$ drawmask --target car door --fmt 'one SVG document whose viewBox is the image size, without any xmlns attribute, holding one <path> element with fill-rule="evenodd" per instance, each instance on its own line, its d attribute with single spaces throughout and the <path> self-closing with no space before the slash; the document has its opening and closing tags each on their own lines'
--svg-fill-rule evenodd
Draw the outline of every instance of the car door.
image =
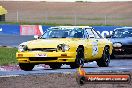
<svg viewBox="0 0 132 88">
<path fill-rule="evenodd" d="M 98 51 L 97 58 L 101 58 L 102 57 L 103 49 L 103 48 L 105 44 L 104 45 L 104 40 L 101 35 L 99 35 L 93 28 L 92 30 L 95 36 L 95 40 L 97 41 L 98 47 Z"/>
<path fill-rule="evenodd" d="M 98 52 L 98 42 L 95 37 L 94 32 L 93 34 L 92 29 L 86 29 L 85 32 L 85 36 L 87 45 L 85 46 L 87 46 L 85 52 L 86 50 L 85 54 L 88 60 L 92 60 L 96 58 L 97 58 Z"/>
</svg>

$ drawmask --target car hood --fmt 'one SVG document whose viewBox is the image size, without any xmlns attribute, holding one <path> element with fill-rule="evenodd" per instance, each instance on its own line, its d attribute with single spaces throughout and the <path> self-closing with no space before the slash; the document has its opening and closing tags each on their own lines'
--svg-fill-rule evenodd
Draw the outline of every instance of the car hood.
<svg viewBox="0 0 132 88">
<path fill-rule="evenodd" d="M 56 39 L 39 39 L 26 42 L 28 43 L 26 44 L 29 49 L 38 48 L 57 48 L 57 45 L 61 44 L 65 44 L 69 45 L 69 44 L 74 42 L 80 39 L 65 39 L 67 38 L 61 39 L 63 38 L 59 39 L 58 38 Z"/>
<path fill-rule="evenodd" d="M 125 38 L 112 38 L 110 39 L 112 42 L 113 43 L 119 42 L 123 44 L 124 45 L 132 45 L 132 37 L 129 37 Z"/>
</svg>

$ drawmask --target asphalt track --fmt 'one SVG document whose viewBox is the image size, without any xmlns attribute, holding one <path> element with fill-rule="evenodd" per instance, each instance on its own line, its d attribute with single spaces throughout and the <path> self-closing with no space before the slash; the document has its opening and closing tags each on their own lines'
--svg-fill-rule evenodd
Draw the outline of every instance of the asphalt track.
<svg viewBox="0 0 132 88">
<path fill-rule="evenodd" d="M 97 62 L 91 62 L 84 65 L 84 68 L 86 72 L 132 72 L 132 58 L 128 58 L 130 59 L 115 59 L 111 60 L 110 66 L 108 67 L 98 67 L 96 63 Z M 18 69 L 14 69 L 12 70 L 8 69 L 8 66 L 7 69 L 1 68 L 0 66 L 0 76 L 11 76 L 22 75 L 37 74 L 37 75 L 39 74 L 43 74 L 58 73 L 74 73 L 78 70 L 76 69 L 69 69 L 71 68 L 67 65 L 63 65 L 61 68 L 61 69 L 54 70 L 50 69 L 47 65 L 47 67 L 42 65 L 38 65 L 32 70 L 34 71 L 25 71 Z M 12 35 L 14 36 L 10 35 L 0 35 L 0 45 L 2 46 L 6 46 L 17 47 L 20 43 L 33 39 L 33 36 L 26 36 Z M 19 66 L 15 66 L 18 68 L 19 68 Z"/>
<path fill-rule="evenodd" d="M 78 70 L 76 69 L 70 69 L 69 65 L 63 65 L 60 69 L 52 70 L 50 67 L 46 66 L 48 67 L 44 67 L 42 66 L 38 65 L 31 71 L 24 71 L 19 69 L 15 70 L 10 70 L 12 71 L 8 70 L 0 70 L 0 77 L 5 76 L 13 76 L 28 75 L 32 75 L 30 74 L 34 75 L 49 74 L 54 74 L 52 73 L 57 74 L 57 73 L 70 74 L 74 73 Z M 84 65 L 84 70 L 87 72 L 132 72 L 132 59 L 118 59 L 114 60 L 111 60 L 110 66 L 108 67 L 98 67 L 96 63 L 97 62 L 93 62 L 87 63 Z"/>
<path fill-rule="evenodd" d="M 12 35 L 0 35 L 0 44 L 1 46 L 5 46 L 18 47 L 19 44 L 26 41 L 33 39 L 33 36 L 26 36 Z"/>
</svg>

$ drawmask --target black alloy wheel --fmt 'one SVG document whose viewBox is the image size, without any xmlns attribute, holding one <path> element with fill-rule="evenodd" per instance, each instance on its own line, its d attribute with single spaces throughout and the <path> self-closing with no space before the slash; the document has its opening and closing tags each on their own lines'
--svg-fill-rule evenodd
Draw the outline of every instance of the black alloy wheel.
<svg viewBox="0 0 132 88">
<path fill-rule="evenodd" d="M 112 59 L 116 59 L 115 55 L 112 53 L 110 57 Z"/>
<path fill-rule="evenodd" d="M 34 64 L 24 63 L 19 63 L 19 68 L 20 66 L 21 70 L 27 71 L 31 71 L 33 69 L 35 65 Z"/>
<path fill-rule="evenodd" d="M 110 58 L 109 47 L 105 47 L 103 53 L 102 57 L 97 61 L 97 65 L 100 67 L 108 67 L 110 62 Z"/>
<path fill-rule="evenodd" d="M 74 69 L 75 68 L 77 68 L 84 65 L 84 49 L 82 48 L 78 48 L 77 51 L 76 59 L 75 62 L 70 64 L 70 67 Z"/>
</svg>

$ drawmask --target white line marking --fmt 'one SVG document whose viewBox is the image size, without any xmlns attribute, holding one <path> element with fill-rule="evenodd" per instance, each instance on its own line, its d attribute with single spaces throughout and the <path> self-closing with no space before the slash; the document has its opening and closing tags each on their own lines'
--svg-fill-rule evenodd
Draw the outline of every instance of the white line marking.
<svg viewBox="0 0 132 88">
<path fill-rule="evenodd" d="M 3 75 L 5 76 L 0 76 L 1 78 L 4 77 L 17 77 L 21 75 Z"/>
</svg>

